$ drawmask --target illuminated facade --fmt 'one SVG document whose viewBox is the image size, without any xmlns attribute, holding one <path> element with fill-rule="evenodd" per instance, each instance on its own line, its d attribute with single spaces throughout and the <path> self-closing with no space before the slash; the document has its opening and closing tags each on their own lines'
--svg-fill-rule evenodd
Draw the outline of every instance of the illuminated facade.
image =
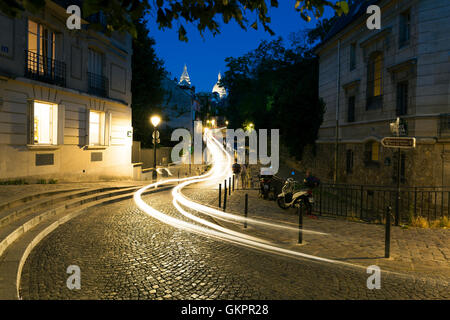
<svg viewBox="0 0 450 320">
<path fill-rule="evenodd" d="M 58 5 L 58 1 L 48 1 L 44 10 L 34 16 L 25 11 L 21 18 L 11 19 L 0 13 L 0 25 L 2 29 L 0 39 L 0 180 L 20 178 L 54 178 L 61 180 L 129 179 L 133 174 L 131 159 L 132 132 L 131 119 L 131 64 L 132 44 L 130 36 L 118 34 L 107 37 L 102 33 L 84 28 L 90 22 L 82 20 L 82 30 L 67 30 L 65 23 L 67 16 L 65 7 Z"/>
<path fill-rule="evenodd" d="M 339 18 L 325 39 L 315 51 L 320 57 L 319 80 L 319 94 L 326 104 L 326 110 L 317 141 L 316 158 L 309 153 L 303 161 L 304 166 L 312 169 L 324 180 L 333 181 L 336 141 L 338 146 L 338 182 L 392 185 L 397 177 L 397 155 L 394 149 L 384 148 L 380 142 L 382 138 L 391 135 L 389 123 L 400 117 L 407 123 L 407 136 L 417 137 L 417 148 L 403 151 L 401 155 L 400 179 L 404 185 L 450 185 L 450 63 L 450 7 L 447 0 L 424 0 L 378 1 L 355 1 L 348 15 Z M 381 7 L 381 30 L 369 30 L 366 25 L 366 7 L 372 3 Z"/>
</svg>

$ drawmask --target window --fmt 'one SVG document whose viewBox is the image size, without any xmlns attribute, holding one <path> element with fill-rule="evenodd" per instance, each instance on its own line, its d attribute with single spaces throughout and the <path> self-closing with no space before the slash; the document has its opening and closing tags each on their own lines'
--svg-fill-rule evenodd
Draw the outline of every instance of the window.
<svg viewBox="0 0 450 320">
<path fill-rule="evenodd" d="M 410 37 L 410 13 L 411 12 L 407 11 L 400 15 L 399 24 L 399 48 L 404 47 L 402 46 L 408 45 Z"/>
<path fill-rule="evenodd" d="M 354 70 L 356 66 L 356 43 L 352 43 L 350 46 L 350 71 Z"/>
<path fill-rule="evenodd" d="M 57 41 L 58 37 L 55 33 L 46 27 L 38 23 L 28 20 L 28 46 L 25 53 L 26 55 L 25 76 L 32 79 L 58 85 L 64 87 L 66 84 L 66 64 L 62 61 L 56 60 Z"/>
<path fill-rule="evenodd" d="M 104 77 L 104 67 L 105 61 L 104 54 L 93 49 L 89 49 L 88 66 L 88 81 L 89 93 L 105 97 L 107 96 L 108 81 L 106 77 Z"/>
<path fill-rule="evenodd" d="M 381 107 L 383 88 L 382 89 L 383 58 L 381 52 L 376 52 L 370 56 L 368 64 L 367 73 L 367 109 L 375 109 Z"/>
<path fill-rule="evenodd" d="M 347 121 L 350 122 L 354 122 L 355 120 L 355 96 L 350 96 L 348 99 L 348 108 Z"/>
<path fill-rule="evenodd" d="M 407 114 L 408 102 L 408 81 L 403 81 L 405 82 L 401 82 L 397 83 L 397 98 L 396 115 L 398 116 L 405 115 Z"/>
<path fill-rule="evenodd" d="M 379 148 L 380 144 L 375 141 L 371 141 L 365 144 L 365 157 L 364 162 L 367 167 L 372 166 L 379 167 L 379 158 L 380 160 Z"/>
<path fill-rule="evenodd" d="M 28 23 L 28 51 L 34 55 L 34 62 L 30 67 L 35 72 L 39 71 L 41 73 L 47 72 L 55 67 L 52 66 L 52 59 L 55 59 L 55 41 L 56 37 L 54 32 L 50 31 L 49 29 L 42 25 L 29 20 Z"/>
<path fill-rule="evenodd" d="M 33 137 L 32 144 L 41 144 L 48 145 L 57 143 L 57 105 L 53 104 L 46 103 L 40 102 L 33 102 L 32 109 L 33 107 L 33 128 L 32 126 Z"/>
<path fill-rule="evenodd" d="M 97 75 L 102 76 L 103 74 L 104 56 L 103 53 L 97 51 L 92 49 L 89 49 L 89 58 L 88 71 L 92 73 Z"/>
<path fill-rule="evenodd" d="M 105 120 L 105 113 L 103 112 L 89 110 L 89 145 L 104 145 L 104 140 Z"/>
<path fill-rule="evenodd" d="M 353 173 L 352 172 L 353 168 L 353 150 L 347 150 L 346 153 L 346 170 L 347 174 Z"/>
</svg>

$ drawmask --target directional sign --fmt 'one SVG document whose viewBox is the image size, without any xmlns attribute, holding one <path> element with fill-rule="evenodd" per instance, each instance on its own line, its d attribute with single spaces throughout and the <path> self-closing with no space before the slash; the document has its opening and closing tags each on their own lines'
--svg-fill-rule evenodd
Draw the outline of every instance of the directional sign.
<svg viewBox="0 0 450 320">
<path fill-rule="evenodd" d="M 156 138 L 159 139 L 160 135 L 159 131 L 156 131 Z M 155 136 L 155 130 L 152 134 L 152 137 L 154 140 Z"/>
<path fill-rule="evenodd" d="M 381 140 L 381 142 L 384 147 L 393 148 L 402 148 L 407 149 L 416 147 L 416 138 L 410 137 L 386 137 Z"/>
</svg>

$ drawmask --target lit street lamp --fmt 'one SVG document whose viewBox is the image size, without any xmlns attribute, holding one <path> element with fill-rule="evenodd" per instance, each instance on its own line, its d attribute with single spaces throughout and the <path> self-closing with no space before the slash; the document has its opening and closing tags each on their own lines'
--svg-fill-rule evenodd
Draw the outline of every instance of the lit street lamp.
<svg viewBox="0 0 450 320">
<path fill-rule="evenodd" d="M 152 176 L 153 180 L 156 180 L 157 179 L 156 162 L 156 145 L 158 141 L 159 143 L 159 132 L 157 131 L 157 127 L 161 120 L 161 119 L 159 116 L 155 115 L 150 118 L 150 120 L 151 122 L 154 127 L 153 136 L 152 134 L 153 139 L 154 149 L 154 167 Z"/>
</svg>

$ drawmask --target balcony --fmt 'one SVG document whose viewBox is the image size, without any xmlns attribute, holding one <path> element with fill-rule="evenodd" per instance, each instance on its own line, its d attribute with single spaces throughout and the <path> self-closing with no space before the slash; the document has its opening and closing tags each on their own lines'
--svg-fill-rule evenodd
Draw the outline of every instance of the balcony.
<svg viewBox="0 0 450 320">
<path fill-rule="evenodd" d="M 105 77 L 100 75 L 89 72 L 87 72 L 88 82 L 88 92 L 91 94 L 103 97 L 107 97 L 108 95 L 108 78 Z"/>
<path fill-rule="evenodd" d="M 25 53 L 25 77 L 35 80 L 57 85 L 64 87 L 66 86 L 66 65 L 64 62 L 60 61 L 26 50 Z"/>
</svg>

